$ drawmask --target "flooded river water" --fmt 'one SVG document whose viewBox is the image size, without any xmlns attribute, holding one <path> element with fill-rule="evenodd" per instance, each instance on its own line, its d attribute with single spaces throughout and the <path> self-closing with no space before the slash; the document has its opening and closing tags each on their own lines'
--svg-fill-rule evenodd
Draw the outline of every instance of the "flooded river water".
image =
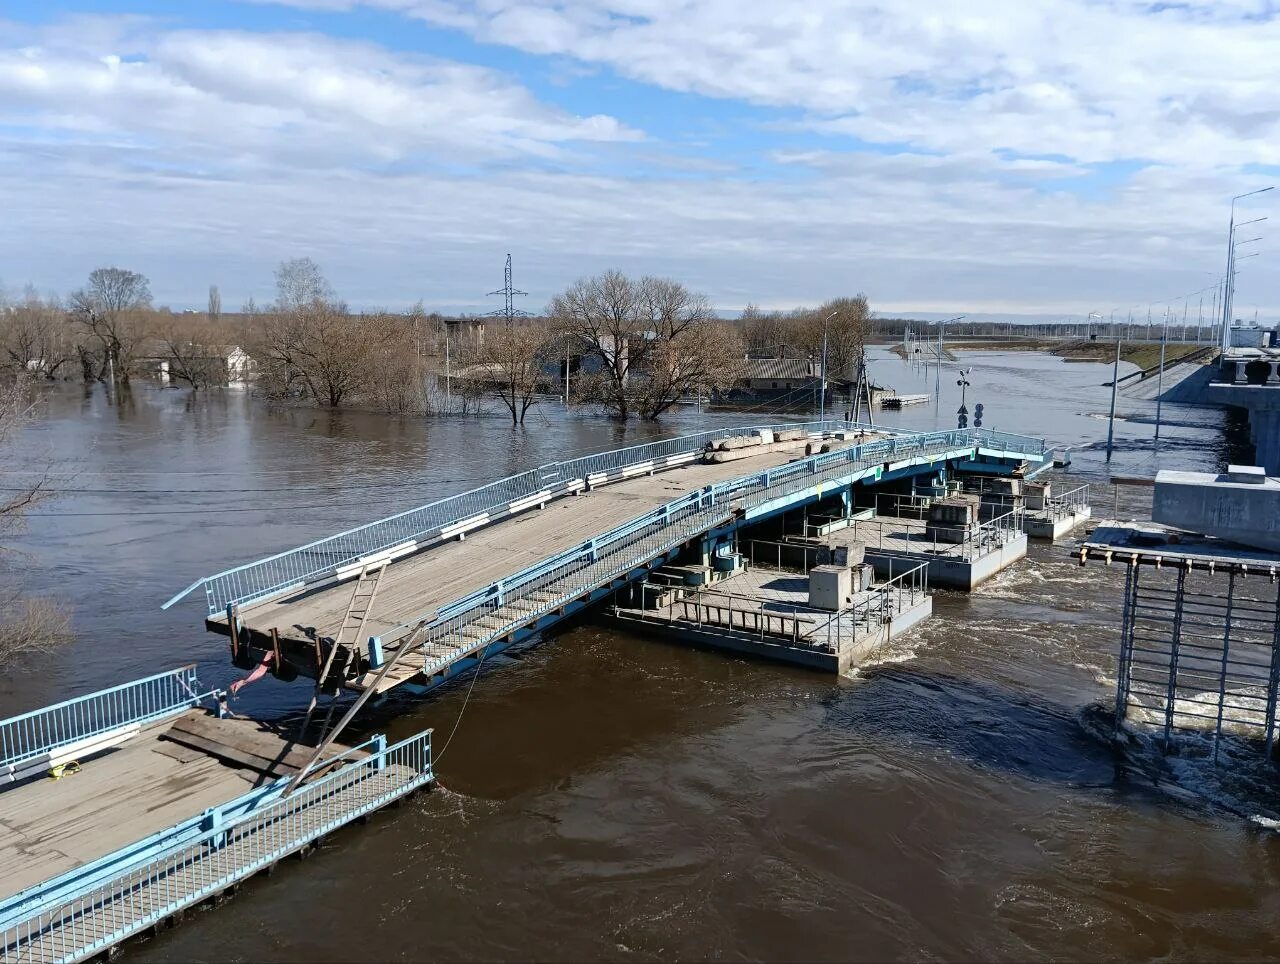
<svg viewBox="0 0 1280 964">
<path fill-rule="evenodd" d="M 1199 796 L 1158 789 L 1090 735 L 1088 707 L 1112 694 L 1122 574 L 1073 564 L 1064 548 L 1035 545 L 1027 560 L 971 595 L 939 592 L 934 618 L 897 644 L 887 660 L 844 679 L 672 645 L 583 622 L 518 655 L 489 663 L 438 766 L 439 790 L 329 839 L 316 855 L 247 884 L 234 899 L 126 952 L 130 960 L 285 961 L 410 960 L 1278 958 L 1280 947 L 1280 840 Z M 32 457 L 55 456 L 66 494 L 38 510 L 21 539 L 28 585 L 74 604 L 78 641 L 24 675 L 6 674 L 0 716 L 193 660 L 208 685 L 232 680 L 224 638 L 203 634 L 201 600 L 160 612 L 160 602 L 198 577 L 536 464 L 589 451 L 760 416 L 686 410 L 656 427 L 568 417 L 549 404 L 518 431 L 496 418 L 403 419 L 272 409 L 239 393 L 137 390 L 126 400 L 61 389 L 27 440 Z M 1034 354 L 963 354 L 987 426 L 1036 434 L 1075 448 L 1071 477 L 1095 483 L 1107 477 L 1098 440 L 1105 437 L 1109 368 Z M 1161 444 L 1152 443 L 1154 403 L 1121 400 L 1114 471 L 1150 475 L 1157 467 L 1214 468 L 1226 460 L 1231 430 L 1220 411 L 1166 405 Z M 466 685 L 443 691 L 387 723 L 392 736 L 434 725 L 438 752 L 457 723 Z M 942 370 L 943 399 L 882 417 L 918 428 L 953 427 L 959 398 L 953 369 Z M 268 679 L 245 693 L 259 712 L 285 714 L 306 703 L 307 690 Z M 873 376 L 903 392 L 932 391 L 934 378 L 878 352 Z M 1121 515 L 1146 515 L 1150 489 L 1120 490 Z M 1112 488 L 1097 487 L 1094 513 L 1111 515 Z"/>
</svg>

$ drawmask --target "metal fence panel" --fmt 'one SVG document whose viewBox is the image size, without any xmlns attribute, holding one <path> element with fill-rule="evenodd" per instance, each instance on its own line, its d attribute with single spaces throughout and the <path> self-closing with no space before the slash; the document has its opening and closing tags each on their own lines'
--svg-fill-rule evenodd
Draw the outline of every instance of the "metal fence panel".
<svg viewBox="0 0 1280 964">
<path fill-rule="evenodd" d="M 195 666 L 190 665 L 79 697 L 0 721 L 0 771 L 64 747 L 83 742 L 121 728 L 161 718 L 195 705 L 210 694 L 200 692 Z"/>
</svg>

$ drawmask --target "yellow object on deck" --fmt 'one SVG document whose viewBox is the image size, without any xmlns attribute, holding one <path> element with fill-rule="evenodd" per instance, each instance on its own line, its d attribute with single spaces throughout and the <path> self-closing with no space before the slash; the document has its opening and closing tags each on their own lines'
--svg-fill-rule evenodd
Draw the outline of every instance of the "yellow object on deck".
<svg viewBox="0 0 1280 964">
<path fill-rule="evenodd" d="M 75 774 L 81 772 L 81 767 L 78 761 L 72 760 L 51 768 L 48 775 L 51 779 L 56 780 L 60 779 L 65 776 Z"/>
</svg>

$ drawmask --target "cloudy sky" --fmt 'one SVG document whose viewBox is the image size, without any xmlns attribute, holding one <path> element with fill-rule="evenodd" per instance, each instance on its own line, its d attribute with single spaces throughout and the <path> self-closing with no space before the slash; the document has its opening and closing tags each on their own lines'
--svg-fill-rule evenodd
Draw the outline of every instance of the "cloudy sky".
<svg viewBox="0 0 1280 964">
<path fill-rule="evenodd" d="M 1274 0 L 947 0 L 806 0 L 802 3 L 744 3 L 737 0 L 105 0 L 0 0 L 0 285 L 66 292 L 96 266 L 113 263 L 147 273 L 160 303 L 197 306 L 216 282 L 228 308 L 272 296 L 272 267 L 283 258 L 313 256 L 352 305 L 485 310 L 511 251 L 526 308 L 537 309 L 574 278 L 608 268 L 678 277 L 728 310 L 750 303 L 782 307 L 863 290 L 879 311 L 1051 314 L 1145 310 L 1215 284 L 1223 268 L 1230 196 L 1280 181 L 1280 8 Z M 1280 190 L 1239 203 L 1238 219 L 1277 215 L 1241 253 L 1237 313 L 1276 320 L 1280 299 Z"/>
</svg>

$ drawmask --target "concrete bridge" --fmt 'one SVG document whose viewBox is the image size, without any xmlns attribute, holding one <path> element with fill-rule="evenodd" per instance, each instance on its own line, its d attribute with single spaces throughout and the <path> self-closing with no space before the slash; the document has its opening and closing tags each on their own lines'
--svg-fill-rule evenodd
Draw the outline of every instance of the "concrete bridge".
<svg viewBox="0 0 1280 964">
<path fill-rule="evenodd" d="M 953 467 L 996 474 L 1032 475 L 1053 464 L 1043 440 L 982 429 L 912 434 L 841 421 L 720 429 L 548 465 L 199 580 L 165 604 L 165 609 L 195 590 L 204 590 L 210 631 L 230 635 L 235 664 L 248 668 L 265 663 L 277 677 L 323 679 L 323 691 L 426 691 L 473 665 L 476 660 L 548 627 L 686 552 L 708 558 L 736 529 L 823 499 L 851 500 L 853 485 L 883 483 Z M 708 443 L 748 432 L 774 432 L 778 441 L 707 458 Z"/>
<path fill-rule="evenodd" d="M 1255 464 L 1264 468 L 1269 475 L 1280 475 L 1280 347 L 1259 347 L 1251 348 L 1233 347 L 1226 350 L 1220 360 L 1221 379 L 1208 386 L 1207 400 L 1214 403 L 1244 408 L 1248 412 L 1251 436 L 1256 448 Z"/>
</svg>

